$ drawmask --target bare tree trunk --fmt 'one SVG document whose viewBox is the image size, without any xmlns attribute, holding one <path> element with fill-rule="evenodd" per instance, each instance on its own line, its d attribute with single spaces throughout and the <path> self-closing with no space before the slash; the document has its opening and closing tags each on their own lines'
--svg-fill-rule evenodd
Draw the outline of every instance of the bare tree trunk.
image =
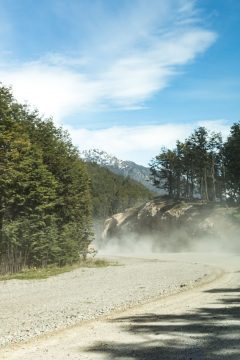
<svg viewBox="0 0 240 360">
<path fill-rule="evenodd" d="M 186 183 L 185 190 L 185 196 L 188 200 L 190 196 L 189 191 L 189 175 L 187 171 Z"/>
<path fill-rule="evenodd" d="M 222 169 L 223 173 L 223 178 L 224 186 L 224 190 L 225 202 L 227 198 L 227 194 L 226 181 L 226 174 L 225 167 L 224 164 Z"/>
<path fill-rule="evenodd" d="M 201 177 L 200 182 L 200 190 L 201 198 L 203 201 L 204 196 L 203 191 L 203 177 Z"/>
<path fill-rule="evenodd" d="M 211 173 L 212 177 L 213 191 L 213 201 L 216 202 L 216 186 L 215 171 L 215 164 L 213 156 L 212 158 L 212 164 L 211 169 L 212 175 Z"/>
<path fill-rule="evenodd" d="M 204 171 L 204 180 L 205 194 L 206 200 L 209 201 L 208 187 L 207 182 L 207 170 L 205 166 Z"/>
</svg>

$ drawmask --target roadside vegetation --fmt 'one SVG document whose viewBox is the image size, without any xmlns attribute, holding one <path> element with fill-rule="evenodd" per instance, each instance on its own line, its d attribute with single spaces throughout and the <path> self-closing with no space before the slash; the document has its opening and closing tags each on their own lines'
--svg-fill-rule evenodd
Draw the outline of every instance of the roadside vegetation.
<svg viewBox="0 0 240 360">
<path fill-rule="evenodd" d="M 27 267 L 42 267 L 54 264 L 61 266 L 73 263 L 79 259 L 79 252 L 86 250 L 92 238 L 91 217 L 91 201 L 89 187 L 89 179 L 85 165 L 81 160 L 77 150 L 72 144 L 68 134 L 60 128 L 56 128 L 51 119 L 42 120 L 37 111 L 32 111 L 15 101 L 9 89 L 1 86 L 0 91 L 0 170 L 1 174 L 0 183 L 0 273 L 11 273 L 18 272 Z"/>
<path fill-rule="evenodd" d="M 13 280 L 11 279 L 24 280 L 33 280 L 46 279 L 52 276 L 54 276 L 81 268 L 98 268 L 112 266 L 117 266 L 118 264 L 114 262 L 107 261 L 103 259 L 88 259 L 84 261 L 77 262 L 71 265 L 65 265 L 61 267 L 53 265 L 48 266 L 40 268 L 32 267 L 34 268 L 23 268 L 20 272 L 16 273 L 11 273 L 0 275 L 0 281 Z"/>
</svg>

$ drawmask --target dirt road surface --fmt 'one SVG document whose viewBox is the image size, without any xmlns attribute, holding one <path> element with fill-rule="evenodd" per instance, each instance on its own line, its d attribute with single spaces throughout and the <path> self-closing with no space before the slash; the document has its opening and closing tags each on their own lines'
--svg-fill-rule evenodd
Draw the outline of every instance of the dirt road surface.
<svg viewBox="0 0 240 360">
<path fill-rule="evenodd" d="M 59 360 L 73 359 L 90 360 L 158 360 L 240 360 L 240 256 L 235 255 L 191 254 L 166 254 L 157 257 L 161 260 L 172 264 L 176 263 L 176 272 L 180 264 L 181 270 L 185 267 L 190 271 L 194 271 L 194 267 L 189 267 L 189 263 L 201 266 L 209 266 L 213 274 L 202 281 L 196 281 L 194 286 L 186 286 L 182 283 L 182 291 L 168 296 L 159 296 L 159 298 L 141 305 L 135 306 L 127 310 L 105 316 L 97 320 L 87 321 L 64 330 L 39 337 L 28 342 L 6 346 L 0 350 L 0 358 L 4 360 L 48 360 L 52 359 Z"/>
</svg>

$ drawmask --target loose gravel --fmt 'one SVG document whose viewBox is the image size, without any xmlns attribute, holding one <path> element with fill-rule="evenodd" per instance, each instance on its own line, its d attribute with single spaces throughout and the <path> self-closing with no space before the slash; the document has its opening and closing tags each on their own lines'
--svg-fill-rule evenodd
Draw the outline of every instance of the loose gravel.
<svg viewBox="0 0 240 360">
<path fill-rule="evenodd" d="M 173 294 L 200 283 L 214 271 L 211 267 L 197 263 L 187 263 L 161 260 L 161 256 L 156 259 L 124 258 L 117 258 L 119 266 L 111 266 L 103 268 L 82 268 L 43 280 L 11 280 L 0 282 L 0 346 L 4 346 L 10 343 L 25 341 L 36 336 L 65 328 L 79 323 L 84 320 L 92 320 L 109 314 L 113 312 L 122 310 L 157 299 L 162 296 Z"/>
</svg>

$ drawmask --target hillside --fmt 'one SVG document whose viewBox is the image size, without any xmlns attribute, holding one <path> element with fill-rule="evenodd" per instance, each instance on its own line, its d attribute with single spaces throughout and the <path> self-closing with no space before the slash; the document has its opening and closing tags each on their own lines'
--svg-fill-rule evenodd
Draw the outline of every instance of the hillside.
<svg viewBox="0 0 240 360">
<path fill-rule="evenodd" d="M 89 163 L 95 163 L 102 167 L 106 168 L 117 175 L 121 175 L 125 177 L 128 177 L 140 183 L 153 192 L 158 193 L 162 193 L 162 191 L 158 189 L 154 186 L 150 180 L 150 169 L 141 165 L 139 165 L 132 161 L 125 161 L 121 160 L 116 157 L 105 152 L 97 149 L 90 150 L 86 150 L 81 152 L 80 154 L 83 160 Z"/>
<path fill-rule="evenodd" d="M 93 211 L 93 215 L 95 219 L 105 219 L 117 212 L 123 211 L 127 208 L 138 205 L 152 198 L 153 194 L 145 187 L 141 184 L 127 177 L 115 174 L 106 168 L 100 166 L 95 163 L 86 163 L 87 168 L 91 181 L 90 190 L 92 195 Z"/>
</svg>

